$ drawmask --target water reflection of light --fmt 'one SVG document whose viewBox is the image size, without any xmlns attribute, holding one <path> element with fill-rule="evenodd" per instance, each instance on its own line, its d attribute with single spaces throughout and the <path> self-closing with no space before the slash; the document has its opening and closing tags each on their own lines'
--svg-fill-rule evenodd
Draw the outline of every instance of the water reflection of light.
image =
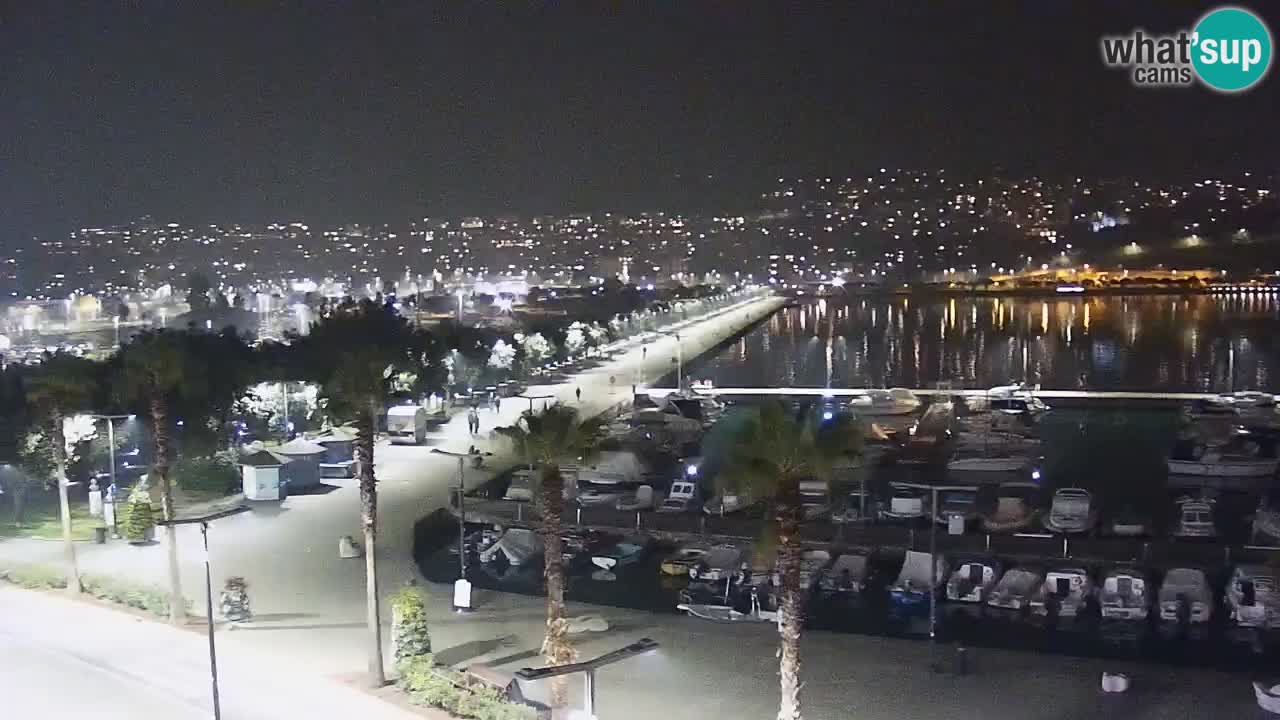
<svg viewBox="0 0 1280 720">
<path fill-rule="evenodd" d="M 1086 335 L 1089 331 L 1091 318 L 1090 309 L 1093 301 L 1090 301 L 1085 303 L 1083 310 L 1083 328 Z"/>
<path fill-rule="evenodd" d="M 1048 327 L 1049 311 L 1047 302 L 1042 302 L 1041 307 L 1041 312 L 1040 327 L 1041 333 L 1046 333 Z"/>
</svg>

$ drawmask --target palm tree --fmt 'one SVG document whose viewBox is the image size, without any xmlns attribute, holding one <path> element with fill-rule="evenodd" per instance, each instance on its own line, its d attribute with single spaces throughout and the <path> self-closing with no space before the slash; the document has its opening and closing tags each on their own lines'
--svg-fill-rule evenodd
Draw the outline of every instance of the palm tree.
<svg viewBox="0 0 1280 720">
<path fill-rule="evenodd" d="M 803 517 L 800 482 L 807 479 L 831 480 L 833 468 L 843 458 L 854 458 L 861 453 L 862 437 L 859 426 L 848 416 L 838 415 L 822 422 L 808 406 L 792 413 L 778 401 L 764 404 L 754 417 L 749 417 L 732 439 L 727 450 L 727 467 L 719 476 L 724 490 L 743 492 L 754 499 L 766 501 L 773 510 L 770 528 L 776 540 L 776 571 L 781 581 L 779 611 L 779 647 L 781 700 L 777 720 L 800 720 L 800 640 L 803 623 L 804 591 L 800 586 L 801 536 Z"/>
<path fill-rule="evenodd" d="M 374 462 L 376 420 L 394 394 L 392 389 L 397 373 L 405 372 L 417 374 L 423 372 L 423 337 L 414 333 L 406 320 L 384 305 L 366 301 L 359 304 L 349 304 L 332 312 L 313 327 L 309 335 L 294 344 L 300 364 L 321 383 L 327 414 L 354 423 L 356 427 L 355 447 L 359 481 L 366 576 L 367 623 L 370 636 L 368 672 L 371 685 L 379 687 L 385 684 L 376 560 L 377 532 L 377 490 Z"/>
<path fill-rule="evenodd" d="M 191 394 L 191 385 L 204 382 L 203 362 L 188 350 L 189 346 L 180 332 L 161 330 L 141 333 L 122 349 L 122 388 L 127 400 L 144 405 L 151 424 L 153 444 L 152 468 L 146 479 L 147 491 L 159 493 L 163 518 L 167 521 L 173 520 L 175 516 L 170 470 L 172 451 L 170 404 L 176 395 Z M 169 617 L 172 624 L 182 624 L 185 620 L 185 603 L 182 596 L 175 525 L 167 524 L 165 528 L 165 543 L 167 547 L 169 584 Z"/>
<path fill-rule="evenodd" d="M 26 384 L 27 400 L 34 406 L 45 427 L 53 460 L 53 478 L 58 486 L 60 512 L 66 564 L 66 586 L 72 594 L 82 591 L 74 545 L 71 538 L 72 529 L 66 471 L 67 462 L 64 429 L 64 422 L 68 414 L 88 409 L 95 396 L 95 366 L 92 361 L 60 351 L 56 353 L 46 353 L 43 362 Z"/>
<path fill-rule="evenodd" d="M 541 515 L 541 535 L 544 547 L 544 579 L 547 593 L 546 616 L 546 633 L 542 650 L 549 667 L 573 662 L 576 653 L 569 642 L 564 600 L 565 588 L 561 544 L 564 485 L 560 464 L 565 458 L 575 458 L 593 453 L 603 437 L 604 422 L 599 418 L 581 419 L 576 408 L 557 403 L 537 413 L 525 411 L 516 425 L 497 428 L 496 432 L 511 441 L 518 451 L 523 451 L 529 462 L 539 466 L 539 511 Z M 553 681 L 552 705 L 563 706 L 567 701 L 567 685 L 561 676 Z"/>
</svg>

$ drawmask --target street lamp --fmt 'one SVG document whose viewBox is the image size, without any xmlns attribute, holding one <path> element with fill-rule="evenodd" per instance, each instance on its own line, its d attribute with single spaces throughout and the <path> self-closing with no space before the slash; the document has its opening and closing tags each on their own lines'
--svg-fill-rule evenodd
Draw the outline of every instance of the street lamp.
<svg viewBox="0 0 1280 720">
<path fill-rule="evenodd" d="M 206 587 L 207 621 L 207 630 L 214 720 L 221 720 L 215 640 L 213 625 L 213 613 L 210 564 L 208 549 L 208 526 L 211 521 L 248 511 L 249 507 L 242 505 L 202 516 L 160 521 L 156 524 L 163 526 L 189 524 L 199 524 L 201 528 Z"/>
<path fill-rule="evenodd" d="M 115 462 L 114 421 L 120 419 L 132 421 L 135 417 L 132 413 L 127 415 L 90 415 L 95 420 L 106 420 L 108 435 L 108 446 L 110 488 L 112 489 L 112 515 L 113 533 L 116 538 L 120 537 L 115 504 L 116 467 Z M 96 477 L 91 477 L 90 488 L 91 493 L 99 491 L 97 484 Z"/>
<path fill-rule="evenodd" d="M 524 668 L 514 672 L 517 678 L 528 681 L 535 681 L 580 672 L 585 673 L 584 700 L 584 713 L 591 718 L 595 718 L 595 673 L 597 669 L 659 648 L 659 643 L 649 638 L 643 638 L 627 646 L 587 661 L 572 664 L 537 668 Z"/>
<path fill-rule="evenodd" d="M 677 343 L 677 390 L 683 390 L 682 377 L 682 346 L 680 334 L 677 332 L 664 331 L 660 330 L 658 332 L 662 334 L 671 336 L 675 338 Z"/>
<path fill-rule="evenodd" d="M 473 452 L 461 453 L 448 451 L 433 447 L 432 453 L 452 457 L 458 459 L 458 488 L 459 527 L 458 546 L 460 577 L 455 583 L 453 606 L 455 611 L 462 612 L 471 611 L 470 592 L 470 585 L 466 578 L 465 527 L 465 486 L 464 477 L 465 461 L 472 458 L 493 456 L 491 452 Z"/>
</svg>

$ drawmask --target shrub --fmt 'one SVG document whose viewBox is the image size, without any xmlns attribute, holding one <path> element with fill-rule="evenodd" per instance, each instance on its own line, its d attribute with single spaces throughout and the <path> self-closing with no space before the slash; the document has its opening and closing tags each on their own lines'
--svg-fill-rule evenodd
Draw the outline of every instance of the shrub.
<svg viewBox="0 0 1280 720">
<path fill-rule="evenodd" d="M 84 592 L 100 600 L 138 609 L 162 617 L 167 617 L 169 608 L 167 592 L 154 588 L 130 585 L 109 579 L 81 575 L 81 585 Z M 55 570 L 41 566 L 16 566 L 0 569 L 0 579 L 24 588 L 37 590 L 52 589 L 65 589 L 66 583 L 65 578 Z M 188 602 L 187 610 L 191 609 Z"/>
<path fill-rule="evenodd" d="M 397 683 L 415 703 L 442 709 L 457 717 L 473 720 L 535 720 L 537 713 L 533 707 L 508 701 L 497 692 L 487 687 L 466 685 L 461 675 L 444 667 L 436 666 L 429 654 L 404 659 L 397 664 L 401 675 Z"/>
<path fill-rule="evenodd" d="M 432 652 L 429 630 L 423 597 L 416 587 L 408 586 L 393 594 L 390 600 L 393 615 L 392 628 L 392 636 L 396 662 L 427 655 Z"/>
<path fill-rule="evenodd" d="M 239 481 L 239 473 L 233 456 L 221 452 L 208 457 L 194 456 L 187 456 L 180 459 L 173 465 L 173 475 L 175 483 L 183 489 L 193 491 L 224 494 L 235 489 Z"/>
<path fill-rule="evenodd" d="M 123 528 L 126 539 L 130 542 L 141 542 L 147 539 L 147 535 L 156 526 L 149 498 L 145 492 L 135 492 L 130 498 L 124 509 L 123 518 Z"/>
</svg>

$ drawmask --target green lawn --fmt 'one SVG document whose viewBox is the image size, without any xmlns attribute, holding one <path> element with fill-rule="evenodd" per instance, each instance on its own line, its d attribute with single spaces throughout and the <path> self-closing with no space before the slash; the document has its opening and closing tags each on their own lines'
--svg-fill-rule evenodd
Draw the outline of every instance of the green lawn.
<svg viewBox="0 0 1280 720">
<path fill-rule="evenodd" d="M 33 492 L 28 496 L 25 508 L 23 522 L 20 526 L 14 523 L 13 510 L 10 496 L 6 495 L 0 496 L 0 538 L 11 537 L 32 537 L 61 538 L 62 534 L 57 494 L 53 492 L 42 492 Z M 101 519 L 90 515 L 86 501 L 82 498 L 71 502 L 73 539 L 88 540 L 93 538 L 93 528 L 101 524 Z"/>
</svg>

